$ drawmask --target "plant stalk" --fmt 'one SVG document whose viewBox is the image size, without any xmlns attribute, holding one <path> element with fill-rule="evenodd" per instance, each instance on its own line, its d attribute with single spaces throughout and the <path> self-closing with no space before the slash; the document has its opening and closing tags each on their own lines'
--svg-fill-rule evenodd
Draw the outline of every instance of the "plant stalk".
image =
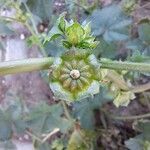
<svg viewBox="0 0 150 150">
<path fill-rule="evenodd" d="M 131 116 L 118 116 L 114 115 L 109 112 L 107 112 L 109 111 L 103 108 L 99 109 L 103 112 L 109 117 L 116 120 L 135 120 L 145 118 L 149 118 L 150 117 L 150 113 L 142 114 Z"/>
<path fill-rule="evenodd" d="M 132 71 L 145 72 L 150 73 L 150 64 L 146 63 L 142 63 L 128 62 L 115 61 L 101 60 L 100 63 L 101 63 L 101 67 L 104 68 L 119 70 L 127 70 Z"/>
<path fill-rule="evenodd" d="M 47 69 L 52 65 L 54 58 L 50 57 L 45 57 L 47 58 L 32 58 L 21 60 L 10 61 L 2 62 L 0 64 L 0 76 L 6 75 L 9 74 L 15 74 L 17 73 L 28 72 L 42 70 Z"/>
<path fill-rule="evenodd" d="M 150 89 L 150 82 L 142 85 L 140 85 L 136 86 L 131 89 L 132 92 L 136 93 L 140 93 L 144 91 L 146 91 Z"/>
<path fill-rule="evenodd" d="M 116 120 L 135 120 L 145 118 L 149 118 L 150 117 L 150 113 L 148 113 L 146 114 L 133 116 L 115 116 L 111 115 L 110 117 Z"/>
<path fill-rule="evenodd" d="M 127 90 L 128 92 L 129 88 L 127 84 L 124 79 L 121 78 L 119 74 L 115 71 L 113 70 L 109 70 L 108 74 L 107 75 L 108 80 L 109 79 L 116 84 L 117 84 L 118 87 L 123 90 Z"/>
<path fill-rule="evenodd" d="M 17 73 L 26 72 L 34 71 L 47 69 L 52 65 L 54 58 L 50 57 L 47 57 L 43 58 L 32 58 L 21 60 L 10 61 L 2 62 L 0 64 L 0 76 L 9 74 L 13 74 Z M 104 68 L 112 69 L 125 70 L 134 71 L 145 72 L 149 72 L 150 74 L 150 64 L 142 63 L 123 62 L 116 61 L 101 61 L 101 67 Z"/>
</svg>

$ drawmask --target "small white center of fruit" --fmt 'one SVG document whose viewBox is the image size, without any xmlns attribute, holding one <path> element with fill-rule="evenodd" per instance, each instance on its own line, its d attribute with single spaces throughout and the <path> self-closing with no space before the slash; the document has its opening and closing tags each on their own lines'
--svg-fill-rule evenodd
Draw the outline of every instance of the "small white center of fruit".
<svg viewBox="0 0 150 150">
<path fill-rule="evenodd" d="M 70 76 L 74 79 L 78 79 L 80 76 L 80 74 L 79 70 L 74 69 L 74 71 L 73 69 L 70 73 Z"/>
</svg>

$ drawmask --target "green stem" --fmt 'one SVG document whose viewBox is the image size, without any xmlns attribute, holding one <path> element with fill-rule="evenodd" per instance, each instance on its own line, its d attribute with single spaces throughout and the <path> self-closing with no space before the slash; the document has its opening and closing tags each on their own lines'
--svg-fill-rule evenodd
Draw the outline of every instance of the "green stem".
<svg viewBox="0 0 150 150">
<path fill-rule="evenodd" d="M 131 116 L 115 116 L 111 115 L 110 117 L 117 120 L 133 120 L 145 118 L 149 118 L 150 117 L 150 113 L 141 115 Z"/>
<path fill-rule="evenodd" d="M 20 19 L 10 17 L 4 16 L 0 16 L 0 20 L 5 21 L 15 21 L 21 23 L 23 22 L 19 20 Z"/>
<path fill-rule="evenodd" d="M 61 103 L 64 109 L 65 114 L 67 118 L 71 121 L 73 121 L 72 117 L 71 117 L 67 107 L 65 101 L 61 100 Z"/>
<path fill-rule="evenodd" d="M 121 79 L 121 77 L 117 72 L 113 70 L 109 70 L 108 74 L 107 75 L 108 80 L 109 79 L 117 85 L 120 89 L 128 91 L 130 90 L 131 91 L 134 93 L 140 93 L 146 91 L 150 89 L 150 83 L 142 84 L 144 85 L 139 85 L 131 87 L 130 88 L 122 77 Z"/>
<path fill-rule="evenodd" d="M 100 61 L 101 65 L 102 68 L 106 68 L 118 70 L 126 70 L 133 71 L 146 72 L 150 73 L 150 64 L 146 63 L 142 63 L 128 62 L 114 61 L 102 60 Z"/>
<path fill-rule="evenodd" d="M 35 36 L 35 37 L 39 35 L 37 34 L 35 34 L 31 26 L 26 22 L 25 24 L 24 22 L 24 24 L 33 36 Z M 47 57 L 47 54 L 43 47 L 41 43 L 37 42 L 39 43 L 36 43 L 38 47 L 39 46 L 40 49 L 42 54 L 43 54 L 44 57 Z"/>
<path fill-rule="evenodd" d="M 146 84 L 136 86 L 131 89 L 132 92 L 136 93 L 140 93 L 144 91 L 146 91 L 150 89 L 150 83 L 146 83 Z"/>
<path fill-rule="evenodd" d="M 118 87 L 123 90 L 129 90 L 129 88 L 127 84 L 123 78 L 121 78 L 121 77 L 117 72 L 113 70 L 109 70 L 107 76 L 108 80 L 109 79 L 116 84 L 117 84 Z"/>
<path fill-rule="evenodd" d="M 150 113 L 140 115 L 128 116 L 116 116 L 112 114 L 109 112 L 107 112 L 109 111 L 103 108 L 99 109 L 103 112 L 109 117 L 116 120 L 135 120 L 145 118 L 149 118 L 150 117 Z"/>
<path fill-rule="evenodd" d="M 32 58 L 21 60 L 10 61 L 2 62 L 0 64 L 0 76 L 10 74 L 12 74 L 26 72 L 41 70 L 48 69 L 52 64 L 54 59 L 50 57 L 46 57 L 48 58 Z"/>
<path fill-rule="evenodd" d="M 31 26 L 32 25 L 29 25 L 26 21 L 24 24 L 26 27 L 30 32 L 33 36 L 37 36 L 36 35 L 33 30 Z"/>
<path fill-rule="evenodd" d="M 54 58 L 50 57 L 47 57 L 43 58 L 33 58 L 21 60 L 12 61 L 2 62 L 0 64 L 0 75 L 14 74 L 17 73 L 33 71 L 40 70 L 48 69 L 50 65 L 52 65 Z M 115 69 L 119 69 L 124 70 L 124 69 L 132 71 L 149 72 L 150 72 L 150 64 L 143 63 L 139 63 L 123 62 L 115 61 L 107 62 L 101 61 L 101 67 L 104 68 Z M 126 63 L 128 65 L 125 67 Z"/>
<path fill-rule="evenodd" d="M 42 139 L 41 139 L 32 133 L 28 131 L 26 131 L 27 134 L 34 139 L 40 142 L 41 143 L 42 143 Z"/>
<path fill-rule="evenodd" d="M 0 20 L 9 21 L 7 20 L 12 21 L 16 21 L 23 24 L 30 32 L 34 37 L 35 35 L 35 37 L 39 35 L 39 34 L 36 28 L 35 27 L 35 23 L 33 26 L 34 30 L 33 30 L 31 25 L 27 22 L 23 22 L 20 20 L 16 18 L 9 17 L 5 17 L 1 16 L 0 19 Z M 36 42 L 37 46 L 39 46 L 40 49 L 42 54 L 43 54 L 44 57 L 47 57 L 47 54 L 44 48 L 43 49 L 43 45 L 41 43 L 37 43 Z"/>
<path fill-rule="evenodd" d="M 30 19 L 33 27 L 36 34 L 38 34 L 38 30 L 37 30 L 35 22 L 32 14 L 30 10 L 26 4 L 25 2 L 24 5 L 27 11 L 30 15 L 31 16 Z"/>
</svg>

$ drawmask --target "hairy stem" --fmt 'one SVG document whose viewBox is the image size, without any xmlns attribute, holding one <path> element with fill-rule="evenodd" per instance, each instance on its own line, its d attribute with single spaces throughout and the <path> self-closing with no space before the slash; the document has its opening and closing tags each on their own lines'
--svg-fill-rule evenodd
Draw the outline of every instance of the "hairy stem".
<svg viewBox="0 0 150 150">
<path fill-rule="evenodd" d="M 112 61 L 104 60 L 102 60 L 100 61 L 101 65 L 102 68 L 106 68 L 118 70 L 125 70 L 134 71 L 145 72 L 149 72 L 150 74 L 150 64 L 146 63 L 142 63 L 128 62 Z"/>
<path fill-rule="evenodd" d="M 44 58 L 33 58 L 21 60 L 12 61 L 2 62 L 0 64 L 0 75 L 14 74 L 17 73 L 33 71 L 37 70 L 41 70 L 48 69 L 50 65 L 52 65 L 54 58 L 50 57 L 46 57 Z M 101 61 L 101 67 L 104 68 L 114 69 L 125 70 L 135 71 L 146 72 L 150 72 L 150 64 L 142 63 L 123 62 L 115 61 Z"/>
<path fill-rule="evenodd" d="M 48 58 L 33 58 L 21 60 L 10 61 L 2 62 L 0 64 L 0 76 L 10 74 L 14 74 L 18 73 L 27 72 L 41 70 L 48 69 L 52 64 L 54 59 L 50 57 L 46 57 Z"/>
</svg>

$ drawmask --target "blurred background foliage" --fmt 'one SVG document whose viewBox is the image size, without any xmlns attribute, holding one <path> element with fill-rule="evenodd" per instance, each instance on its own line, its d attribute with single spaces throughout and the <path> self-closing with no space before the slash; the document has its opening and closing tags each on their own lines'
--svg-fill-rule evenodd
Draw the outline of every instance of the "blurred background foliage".
<svg viewBox="0 0 150 150">
<path fill-rule="evenodd" d="M 26 42 L 29 47 L 37 46 L 41 56 L 59 56 L 66 50 L 61 44 L 61 38 L 43 45 L 43 41 L 48 37 L 49 30 L 55 25 L 56 21 L 61 13 L 66 12 L 66 19 L 68 20 L 72 19 L 81 22 L 85 21 L 91 23 L 92 33 L 100 43 L 93 52 L 98 58 L 104 57 L 105 58 L 130 61 L 135 62 L 143 62 L 150 63 L 150 14 L 138 17 L 138 13 L 149 6 L 150 10 L 150 3 L 146 1 L 136 0 L 63 0 L 0 0 L 0 10 L 1 14 L 0 19 L 0 47 L 1 51 L 5 51 L 6 48 L 4 39 L 7 37 L 13 38 L 14 35 L 18 34 L 18 31 L 13 27 L 16 22 L 23 25 L 28 31 L 26 38 Z M 53 105 L 50 105 L 45 102 L 41 103 L 36 106 L 27 106 L 22 99 L 14 98 L 13 95 L 13 90 L 8 94 L 10 102 L 6 107 L 1 106 L 0 113 L 0 147 L 7 149 L 16 149 L 15 145 L 10 141 L 17 135 L 21 135 L 25 133 L 29 134 L 32 139 L 35 149 L 40 150 L 75 150 L 79 149 L 83 150 L 92 149 L 90 150 L 105 149 L 107 150 L 112 149 L 118 149 L 122 150 L 126 149 L 135 150 L 149 150 L 150 146 L 150 120 L 138 120 L 130 122 L 122 120 L 113 120 L 107 113 L 120 115 L 121 110 L 111 111 L 116 109 L 111 103 L 112 97 L 105 86 L 103 85 L 100 93 L 94 96 L 94 98 L 89 98 L 80 102 L 74 102 L 69 108 L 69 116 L 67 111 L 66 113 L 67 106 L 58 100 L 55 101 Z M 141 80 L 148 81 L 150 78 L 150 74 L 142 73 L 128 72 L 124 75 L 133 83 L 141 83 Z M 60 128 L 58 132 L 43 142 L 43 139 L 56 128 Z M 48 82 L 47 76 L 47 72 L 42 72 L 41 75 L 44 81 Z M 147 101 L 145 107 L 149 104 L 150 96 L 148 91 L 147 93 Z M 13 15 L 4 15 L 8 11 L 14 11 Z M 107 108 L 108 113 L 102 108 Z M 129 122 L 130 126 L 125 125 Z M 138 95 L 139 100 L 141 96 L 142 95 Z M 138 115 L 140 112 L 136 112 Z M 129 131 L 131 133 L 125 133 Z M 77 149 L 75 145 L 78 145 Z"/>
</svg>

